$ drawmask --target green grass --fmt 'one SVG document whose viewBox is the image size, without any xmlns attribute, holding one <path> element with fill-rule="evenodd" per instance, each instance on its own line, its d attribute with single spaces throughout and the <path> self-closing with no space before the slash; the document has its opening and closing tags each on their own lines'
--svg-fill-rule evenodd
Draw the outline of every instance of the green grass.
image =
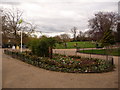
<svg viewBox="0 0 120 90">
<path fill-rule="evenodd" d="M 93 42 L 86 41 L 82 41 L 80 42 L 67 42 L 67 49 L 72 49 L 77 47 L 73 46 L 77 43 L 78 47 L 83 48 L 95 48 L 95 43 Z M 56 44 L 56 47 L 54 48 L 59 49 L 65 49 L 65 47 L 64 43 L 60 44 Z"/>
<path fill-rule="evenodd" d="M 78 51 L 81 53 L 94 54 L 109 55 L 118 56 L 120 56 L 120 48 L 118 49 L 112 49 L 108 50 L 104 49 L 98 50 L 84 50 Z"/>
</svg>

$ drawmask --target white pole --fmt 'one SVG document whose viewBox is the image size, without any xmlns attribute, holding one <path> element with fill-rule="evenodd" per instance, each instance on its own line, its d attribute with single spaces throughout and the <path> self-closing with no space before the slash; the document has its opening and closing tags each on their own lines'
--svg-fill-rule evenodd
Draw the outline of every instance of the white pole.
<svg viewBox="0 0 120 90">
<path fill-rule="evenodd" d="M 22 51 L 22 29 L 21 31 L 21 53 Z"/>
</svg>

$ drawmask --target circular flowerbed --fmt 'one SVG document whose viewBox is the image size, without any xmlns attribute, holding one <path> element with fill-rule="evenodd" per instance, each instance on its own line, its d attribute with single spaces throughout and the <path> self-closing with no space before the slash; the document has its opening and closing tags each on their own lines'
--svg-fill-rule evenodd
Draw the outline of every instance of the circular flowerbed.
<svg viewBox="0 0 120 90">
<path fill-rule="evenodd" d="M 14 52 L 6 50 L 5 49 L 5 54 L 11 55 L 14 58 L 16 58 L 28 63 L 39 67 L 42 68 L 49 70 L 56 71 L 64 72 L 75 73 L 95 73 L 106 72 L 114 70 L 114 65 L 112 65 L 109 61 L 105 60 L 96 59 L 90 58 L 84 58 L 77 56 L 72 56 L 56 55 L 58 54 L 53 55 L 53 59 L 50 59 L 46 57 L 38 57 L 29 52 L 24 52 L 22 53 L 18 52 Z"/>
</svg>

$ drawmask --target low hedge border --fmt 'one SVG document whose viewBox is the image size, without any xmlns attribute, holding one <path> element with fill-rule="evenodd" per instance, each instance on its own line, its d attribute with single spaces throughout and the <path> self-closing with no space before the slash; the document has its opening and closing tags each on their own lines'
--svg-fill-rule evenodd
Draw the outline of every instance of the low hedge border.
<svg viewBox="0 0 120 90">
<path fill-rule="evenodd" d="M 98 59 L 88 58 L 83 58 L 79 56 L 68 56 L 67 59 L 67 61 L 64 61 L 64 57 L 66 57 L 65 55 L 59 55 L 55 54 L 56 57 L 60 56 L 60 58 L 61 56 L 63 60 L 59 60 L 59 58 L 55 59 L 57 58 L 50 59 L 46 57 L 40 57 L 33 55 L 30 53 L 28 55 L 28 52 L 22 52 L 24 53 L 11 51 L 7 50 L 4 50 L 4 53 L 13 57 L 14 58 L 18 59 L 29 64 L 42 68 L 48 70 L 61 72 L 76 73 L 99 73 L 113 71 L 115 67 L 115 65 L 113 65 L 108 61 Z M 79 65 L 79 63 L 82 63 L 79 61 L 71 61 L 71 58 L 80 59 L 84 61 L 85 60 L 88 61 L 92 60 L 96 63 L 94 64 L 87 64 L 84 62 L 83 63 Z"/>
</svg>

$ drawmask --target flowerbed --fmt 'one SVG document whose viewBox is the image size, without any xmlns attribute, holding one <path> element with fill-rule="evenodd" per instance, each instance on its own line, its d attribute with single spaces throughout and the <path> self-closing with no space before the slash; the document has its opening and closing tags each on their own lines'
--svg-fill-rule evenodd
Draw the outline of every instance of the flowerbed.
<svg viewBox="0 0 120 90">
<path fill-rule="evenodd" d="M 10 50 L 5 50 L 4 53 L 13 57 L 28 63 L 29 64 L 33 64 L 31 65 L 37 66 L 41 68 L 48 69 L 46 70 L 59 71 L 63 72 L 76 73 L 95 73 L 106 72 L 114 70 L 114 65 L 112 65 L 109 61 L 97 59 L 89 58 L 83 58 L 79 56 L 69 56 L 59 55 L 55 54 L 53 57 L 53 59 L 50 59 L 46 57 L 38 57 L 34 55 L 30 52 L 22 52 L 24 53 L 9 51 Z"/>
</svg>

